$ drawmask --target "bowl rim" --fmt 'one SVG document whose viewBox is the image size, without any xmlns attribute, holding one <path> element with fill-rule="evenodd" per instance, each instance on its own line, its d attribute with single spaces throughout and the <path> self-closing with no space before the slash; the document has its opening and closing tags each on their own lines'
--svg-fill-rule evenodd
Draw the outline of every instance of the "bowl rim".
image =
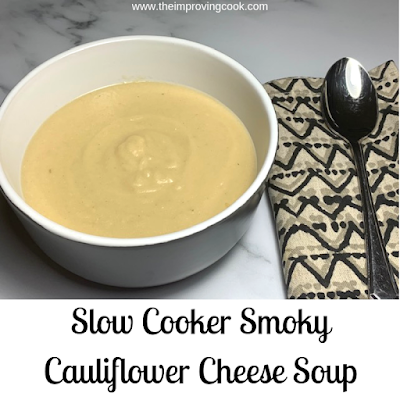
<svg viewBox="0 0 400 400">
<path fill-rule="evenodd" d="M 184 39 L 172 37 L 149 35 L 132 35 L 130 36 L 121 36 L 98 40 L 83 44 L 58 54 L 44 62 L 35 68 L 19 81 L 6 97 L 0 107 L 0 120 L 13 99 L 30 80 L 49 66 L 69 56 L 93 47 L 125 41 L 144 41 L 174 44 L 185 47 L 195 48 L 213 57 L 237 70 L 247 81 L 257 93 L 268 116 L 270 139 L 269 147 L 260 170 L 250 186 L 238 199 L 227 208 L 214 216 L 202 222 L 179 231 L 156 236 L 137 238 L 115 238 L 92 235 L 74 230 L 61 225 L 49 219 L 33 209 L 16 192 L 6 178 L 0 161 L 0 189 L 9 201 L 28 218 L 48 231 L 68 240 L 85 244 L 106 247 L 137 247 L 161 244 L 191 236 L 219 223 L 227 218 L 247 203 L 265 181 L 274 160 L 278 144 L 278 125 L 275 111 L 268 95 L 262 85 L 248 69 L 227 55 L 211 47 L 195 42 Z"/>
</svg>

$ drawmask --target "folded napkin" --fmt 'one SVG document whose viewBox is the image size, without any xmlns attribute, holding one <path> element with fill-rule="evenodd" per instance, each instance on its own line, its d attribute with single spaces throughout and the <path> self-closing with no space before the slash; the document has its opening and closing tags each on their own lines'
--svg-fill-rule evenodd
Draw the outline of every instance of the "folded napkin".
<svg viewBox="0 0 400 400">
<path fill-rule="evenodd" d="M 322 117 L 320 96 L 323 78 L 285 78 L 266 83 L 265 88 L 272 100 L 279 122 L 279 143 L 276 159 L 269 176 L 268 192 L 273 208 L 282 255 L 283 268 L 288 298 L 323 299 L 368 298 L 367 275 L 360 190 L 350 146 L 330 132 Z M 398 111 L 398 70 L 392 60 L 369 71 L 378 92 L 379 119 L 376 129 L 362 142 L 373 200 L 392 270 L 398 285 L 399 259 L 399 169 L 398 156 L 399 134 Z"/>
</svg>

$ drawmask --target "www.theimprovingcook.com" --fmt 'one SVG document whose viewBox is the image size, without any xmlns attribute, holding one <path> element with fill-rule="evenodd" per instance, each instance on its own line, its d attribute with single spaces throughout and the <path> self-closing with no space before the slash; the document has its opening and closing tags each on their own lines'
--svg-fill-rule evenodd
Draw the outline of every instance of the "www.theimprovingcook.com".
<svg viewBox="0 0 400 400">
<path fill-rule="evenodd" d="M 217 13 L 224 11 L 268 11 L 268 4 L 245 4 L 241 2 L 235 3 L 229 3 L 217 4 L 208 2 L 206 3 L 176 3 L 178 2 L 170 3 L 161 2 L 157 3 L 148 4 L 144 3 L 132 3 L 132 11 L 183 11 L 187 13 L 191 11 L 213 11 Z"/>
</svg>

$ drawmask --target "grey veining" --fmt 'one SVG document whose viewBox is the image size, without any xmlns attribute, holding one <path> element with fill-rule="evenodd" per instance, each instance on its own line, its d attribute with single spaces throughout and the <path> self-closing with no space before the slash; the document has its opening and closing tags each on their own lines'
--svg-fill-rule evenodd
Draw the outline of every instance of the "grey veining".
<svg viewBox="0 0 400 400">
<path fill-rule="evenodd" d="M 132 11 L 131 2 L 121 0 L 1 0 L 0 5 L 0 102 L 20 79 L 42 62 L 59 53 L 82 43 L 114 36 L 137 34 L 165 35 L 192 40 L 211 46 L 231 56 L 248 68 L 262 82 L 286 76 L 324 76 L 331 63 L 344 56 L 352 56 L 360 61 L 369 69 L 389 59 L 398 60 L 398 0 L 373 1 L 369 0 L 338 1 L 322 0 L 265 0 L 269 7 L 268 11 L 223 11 L 219 13 L 211 11 Z M 146 290 L 121 290 L 88 283 L 65 272 L 45 257 L 30 240 L 6 205 L 0 197 L 0 298 L 49 298 L 53 297 L 72 298 L 101 297 L 164 298 L 283 298 L 285 294 L 272 214 L 267 200 L 264 196 L 252 226 L 239 245 L 213 266 L 200 274 L 174 284 Z M 208 3 L 200 0 L 195 3 Z"/>
</svg>

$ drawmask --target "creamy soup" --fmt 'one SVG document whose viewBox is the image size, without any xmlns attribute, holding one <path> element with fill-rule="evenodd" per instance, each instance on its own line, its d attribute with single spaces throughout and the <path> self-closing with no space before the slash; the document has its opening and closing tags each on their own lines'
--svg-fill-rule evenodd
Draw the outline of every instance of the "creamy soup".
<svg viewBox="0 0 400 400">
<path fill-rule="evenodd" d="M 23 194 L 27 203 L 44 216 L 66 227 L 93 235 L 124 238 L 148 237 L 178 231 L 206 220 L 225 209 L 241 196 L 254 180 L 256 173 L 256 159 L 253 143 L 243 123 L 228 108 L 208 95 L 186 87 L 158 82 L 135 82 L 110 86 L 89 93 L 70 102 L 55 113 L 40 127 L 28 146 L 22 165 L 22 182 Z"/>
</svg>

